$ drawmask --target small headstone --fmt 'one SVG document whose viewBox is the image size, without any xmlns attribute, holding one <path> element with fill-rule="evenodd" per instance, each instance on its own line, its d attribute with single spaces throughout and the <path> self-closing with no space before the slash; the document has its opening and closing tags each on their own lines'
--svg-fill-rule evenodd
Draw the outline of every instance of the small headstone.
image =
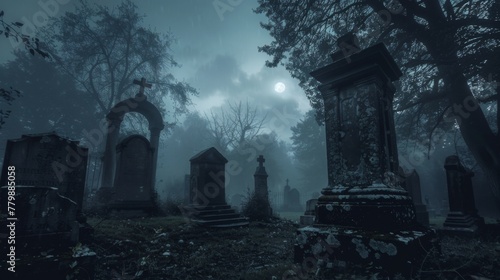
<svg viewBox="0 0 500 280">
<path fill-rule="evenodd" d="M 413 202 L 415 206 L 416 214 L 417 221 L 421 224 L 425 226 L 429 226 L 429 214 L 426 207 L 427 206 L 422 203 L 422 199 L 420 183 L 420 178 L 415 169 L 410 173 L 405 175 L 405 188 L 408 192 L 412 198 Z"/>
<path fill-rule="evenodd" d="M 311 199 L 306 202 L 306 208 L 305 215 L 315 215 L 315 208 L 318 201 L 318 200 L 316 197 L 315 199 Z"/>
<path fill-rule="evenodd" d="M 282 211 L 289 212 L 301 212 L 304 210 L 303 209 L 300 203 L 300 194 L 298 190 L 289 186 L 289 181 L 287 178 L 286 183 L 286 185 L 284 186 Z"/>
<path fill-rule="evenodd" d="M 460 162 L 458 156 L 453 155 L 446 158 L 444 166 L 446 170 L 449 202 L 449 211 L 446 219 L 444 223 L 444 229 L 457 232 L 474 233 L 484 224 L 484 219 L 478 215 L 475 204 L 473 187 L 471 178 L 475 175 L 473 172 L 463 166 Z"/>
<path fill-rule="evenodd" d="M 190 183 L 191 187 L 190 202 L 188 206 L 183 208 L 183 214 L 193 222 L 204 226 L 213 227 L 231 227 L 244 226 L 248 225 L 248 219 L 242 217 L 226 203 L 225 192 L 225 165 L 228 161 L 216 148 L 212 147 L 202 151 L 194 156 L 190 160 L 191 164 Z"/>
<path fill-rule="evenodd" d="M 192 204 L 209 206 L 214 205 L 226 205 L 225 194 L 225 164 L 227 163 L 227 159 L 219 152 L 214 148 L 210 148 L 199 153 L 190 159 L 191 165 L 191 202 Z"/>
<path fill-rule="evenodd" d="M 300 224 L 304 226 L 311 225 L 315 224 L 314 223 L 315 215 L 315 208 L 318 201 L 317 197 L 313 199 L 311 199 L 306 202 L 306 210 L 304 214 L 305 215 L 300 216 Z"/>
</svg>

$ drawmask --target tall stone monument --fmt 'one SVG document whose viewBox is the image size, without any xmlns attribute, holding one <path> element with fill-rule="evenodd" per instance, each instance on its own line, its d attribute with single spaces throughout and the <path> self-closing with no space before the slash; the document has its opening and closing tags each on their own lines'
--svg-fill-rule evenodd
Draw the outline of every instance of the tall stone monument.
<svg viewBox="0 0 500 280">
<path fill-rule="evenodd" d="M 262 202 L 262 207 L 268 208 L 263 210 L 268 213 L 268 217 L 272 215 L 272 210 L 269 202 L 269 198 L 267 181 L 268 175 L 263 164 L 265 161 L 264 157 L 261 154 L 257 159 L 258 165 L 254 174 L 254 180 L 255 194 L 258 199 Z"/>
<path fill-rule="evenodd" d="M 316 205 L 316 217 L 314 226 L 299 229 L 295 246 L 295 262 L 302 263 L 312 259 L 329 267 L 340 261 L 353 264 L 365 264 L 372 263 L 389 271 L 407 273 L 423 258 L 425 252 L 432 244 L 433 232 L 417 223 L 412 199 L 395 178 L 398 167 L 398 158 L 392 107 L 393 96 L 395 89 L 391 82 L 398 80 L 402 73 L 383 44 L 378 44 L 348 56 L 341 50 L 344 45 L 356 45 L 356 38 L 352 33 L 340 37 L 338 43 L 340 50 L 332 55 L 334 62 L 311 73 L 313 77 L 321 83 L 319 87 L 324 103 L 328 169 L 328 187 L 323 189 Z"/>
<path fill-rule="evenodd" d="M 257 162 L 259 163 L 254 174 L 255 194 L 260 197 L 265 199 L 268 200 L 268 192 L 267 179 L 268 175 L 263 164 L 265 161 L 264 157 L 261 155 L 257 158 Z"/>
</svg>

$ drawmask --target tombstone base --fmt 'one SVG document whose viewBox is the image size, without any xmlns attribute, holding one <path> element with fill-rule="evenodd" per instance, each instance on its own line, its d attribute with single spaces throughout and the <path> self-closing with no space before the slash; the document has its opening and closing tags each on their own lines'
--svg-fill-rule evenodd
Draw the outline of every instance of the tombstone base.
<svg viewBox="0 0 500 280">
<path fill-rule="evenodd" d="M 190 218 L 190 221 L 202 226 L 217 228 L 238 227 L 242 226 L 246 226 L 250 223 L 247 218 L 243 217 L 234 210 L 231 206 L 226 204 L 206 206 L 194 204 L 191 204 L 182 208 L 183 212 L 183 215 Z"/>
<path fill-rule="evenodd" d="M 358 228 L 384 230 L 388 228 L 393 229 L 402 229 L 411 228 L 416 225 L 415 208 L 411 198 L 405 190 L 401 188 L 390 188 L 384 184 L 379 183 L 364 187 L 341 187 L 327 188 L 323 189 L 316 205 L 316 219 L 318 224 L 333 225 Z"/>
<path fill-rule="evenodd" d="M 434 230 L 423 228 L 419 228 L 412 230 L 388 231 L 364 230 L 328 225 L 319 225 L 315 225 L 298 229 L 294 251 L 294 262 L 307 266 L 315 266 L 331 268 L 340 262 L 347 265 L 352 264 L 369 264 L 374 267 L 379 267 L 391 273 L 401 273 L 405 275 L 411 275 L 412 271 L 418 271 L 419 266 L 430 249 L 437 244 L 436 234 Z"/>
<path fill-rule="evenodd" d="M 449 212 L 447 217 L 443 225 L 443 230 L 449 233 L 463 234 L 468 235 L 474 235 L 478 233 L 484 223 L 484 219 L 478 216 L 475 217 L 461 212 Z"/>
</svg>

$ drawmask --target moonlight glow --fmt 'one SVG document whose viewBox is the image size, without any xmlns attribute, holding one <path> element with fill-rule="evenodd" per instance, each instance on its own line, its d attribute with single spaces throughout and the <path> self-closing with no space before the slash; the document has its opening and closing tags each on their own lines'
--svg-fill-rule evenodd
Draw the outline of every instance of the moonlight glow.
<svg viewBox="0 0 500 280">
<path fill-rule="evenodd" d="M 284 83 L 280 82 L 279 82 L 275 84 L 274 89 L 277 93 L 281 93 L 285 91 L 286 88 Z"/>
</svg>

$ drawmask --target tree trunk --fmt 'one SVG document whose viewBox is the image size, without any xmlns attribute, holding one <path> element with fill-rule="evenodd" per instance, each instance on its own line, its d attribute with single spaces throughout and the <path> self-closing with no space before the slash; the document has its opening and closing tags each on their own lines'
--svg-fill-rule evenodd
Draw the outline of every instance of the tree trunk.
<svg viewBox="0 0 500 280">
<path fill-rule="evenodd" d="M 478 102 L 474 97 L 472 93 L 465 77 L 460 71 L 458 65 L 452 64 L 450 65 L 442 65 L 438 67 L 444 81 L 448 95 L 448 99 L 452 107 L 452 111 L 459 125 L 462 136 L 466 144 L 479 165 L 485 173 L 492 185 L 493 194 L 500 200 L 500 144 L 497 137 L 492 131 Z"/>
</svg>

